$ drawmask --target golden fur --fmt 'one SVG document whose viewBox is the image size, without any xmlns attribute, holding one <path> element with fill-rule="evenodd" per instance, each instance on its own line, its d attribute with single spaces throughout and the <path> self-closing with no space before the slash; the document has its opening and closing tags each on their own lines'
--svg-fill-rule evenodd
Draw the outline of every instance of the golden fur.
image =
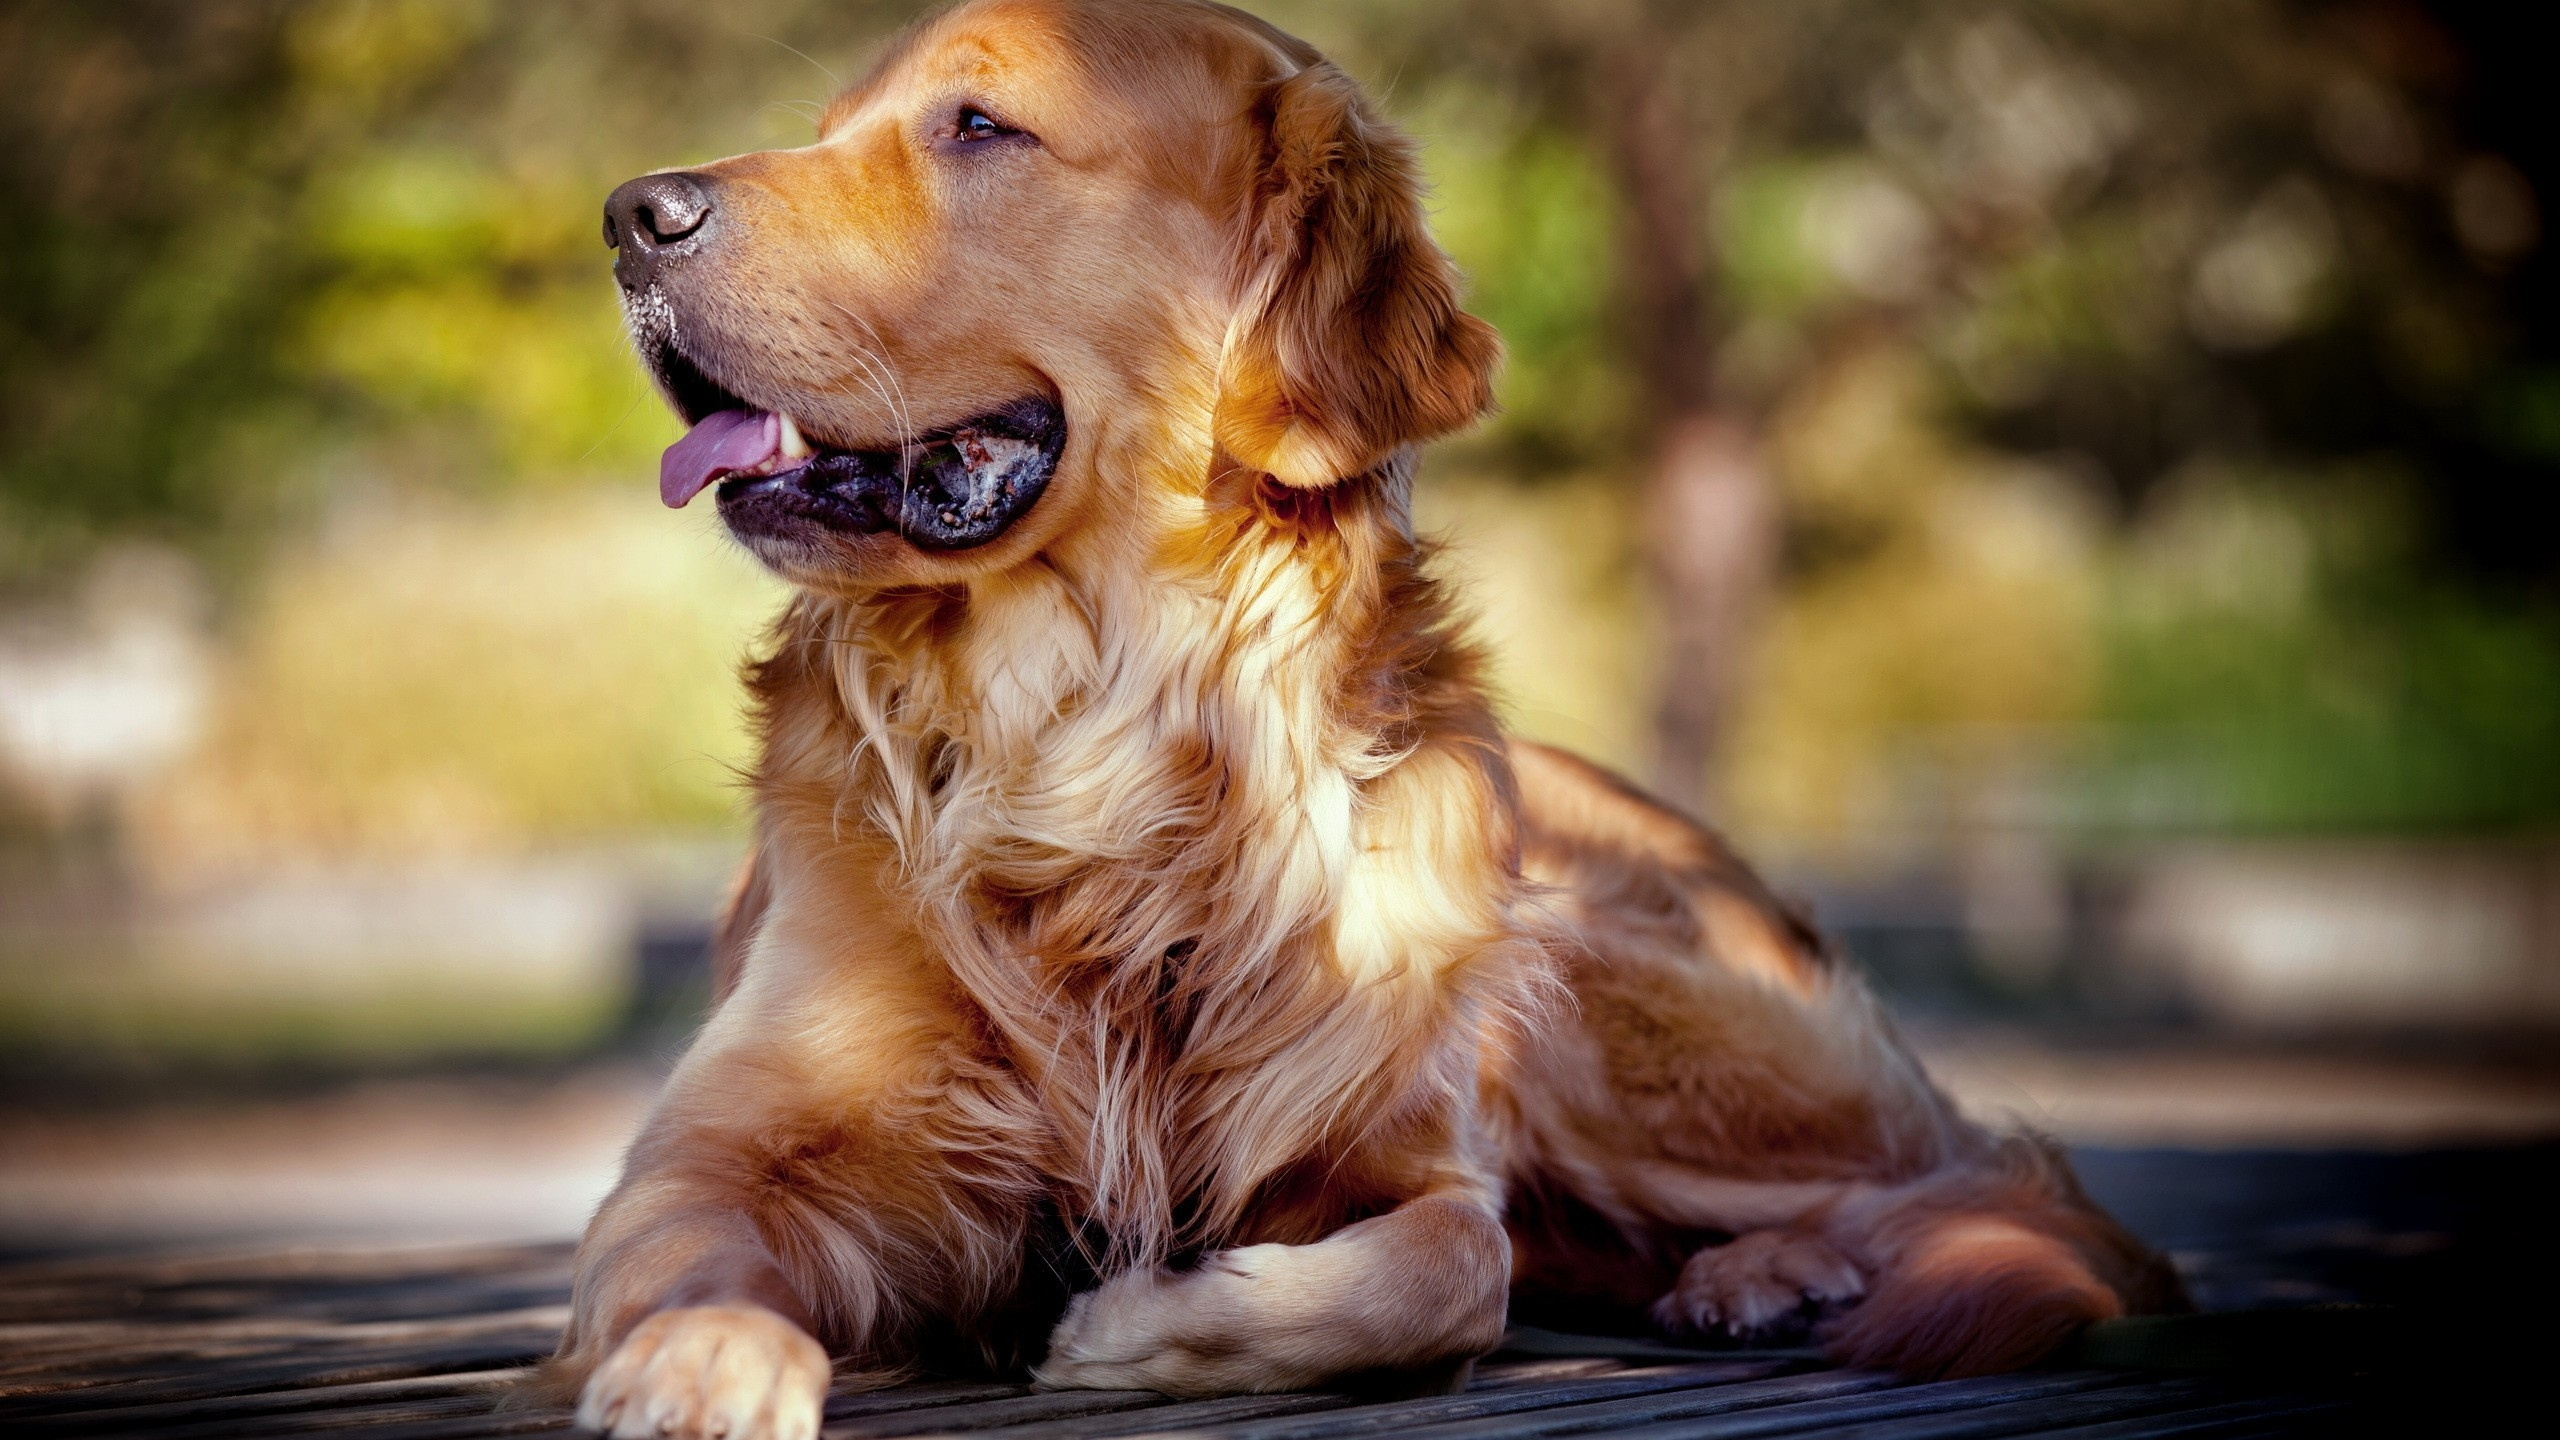
<svg viewBox="0 0 2560 1440">
<path fill-rule="evenodd" d="M 830 1363 L 885 1372 L 1036 1363 L 1043 1383 L 1210 1393 L 1349 1383 L 1390 1391 L 1446 1387 L 1500 1337 L 1508 1300 L 1747 1331 L 1816 1311 L 1838 1357 L 1948 1375 L 2030 1362 L 2083 1322 L 2174 1298 L 2164 1267 L 2084 1201 L 2055 1152 L 1974 1128 L 1932 1086 L 1851 974 L 1712 837 L 1587 764 L 1502 737 L 1407 514 L 1412 447 L 1480 414 L 1496 349 L 1425 230 L 1411 151 L 1339 71 L 1250 16 L 1189 0 L 982 0 L 924 23 L 829 110 L 817 145 L 708 165 L 725 228 L 667 295 L 693 359 L 733 392 L 843 446 L 889 441 L 1035 389 L 1057 396 L 1071 435 L 1051 489 L 1007 535 L 977 551 L 928 553 L 888 534 L 760 553 L 801 587 L 749 677 L 762 746 L 753 786 L 759 840 L 722 942 L 731 989 L 676 1072 L 579 1253 L 575 1320 L 546 1380 L 612 1434 L 812 1435 Z M 1038 138 L 961 156 L 945 123 L 965 101 Z"/>
</svg>

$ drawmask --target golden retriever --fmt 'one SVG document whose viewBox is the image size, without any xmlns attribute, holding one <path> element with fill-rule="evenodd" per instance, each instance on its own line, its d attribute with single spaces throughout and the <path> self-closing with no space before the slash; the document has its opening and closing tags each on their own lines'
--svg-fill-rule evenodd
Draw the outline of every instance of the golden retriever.
<svg viewBox="0 0 2560 1440">
<path fill-rule="evenodd" d="M 573 1323 L 545 1378 L 591 1429 L 627 1436 L 810 1437 L 835 1361 L 878 1372 L 1031 1365 L 1040 1384 L 1208 1394 L 1337 1385 L 1398 1394 L 1450 1387 L 1503 1335 L 1509 1303 L 1748 1335 L 1807 1324 L 1839 1360 L 1950 1375 L 2032 1362 L 2085 1322 L 2176 1299 L 2166 1267 L 2088 1203 L 2051 1147 L 1972 1126 L 1931 1083 L 1852 974 L 1711 835 L 1587 763 L 1503 736 L 1408 514 L 1414 447 L 1480 416 L 1498 348 L 1425 228 L 1413 151 L 1338 68 L 1252 16 L 1195 0 L 978 0 L 920 24 L 826 110 L 816 143 L 633 180 L 608 202 L 608 235 L 637 345 L 692 430 L 661 468 L 670 505 L 710 488 L 730 532 L 797 588 L 749 682 L 762 746 L 752 783 L 758 841 L 724 934 L 726 995 L 673 1076 L 579 1252 Z"/>
</svg>

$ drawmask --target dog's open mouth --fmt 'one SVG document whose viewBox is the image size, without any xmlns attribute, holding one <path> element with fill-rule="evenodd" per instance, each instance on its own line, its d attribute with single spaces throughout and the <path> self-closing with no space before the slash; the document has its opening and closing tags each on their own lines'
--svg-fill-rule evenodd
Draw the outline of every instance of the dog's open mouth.
<svg viewBox="0 0 2560 1440">
<path fill-rule="evenodd" d="M 896 533 L 923 549 L 958 550 L 990 542 L 1033 506 L 1053 473 L 1065 440 L 1064 414 L 1045 396 L 1021 399 L 960 423 L 915 436 L 893 449 L 849 450 L 812 445 L 788 414 L 752 408 L 726 396 L 729 406 L 706 409 L 688 434 L 666 450 L 661 463 L 661 496 L 670 507 L 681 507 L 715 482 L 722 517 L 741 537 L 809 525 L 862 534 Z"/>
</svg>

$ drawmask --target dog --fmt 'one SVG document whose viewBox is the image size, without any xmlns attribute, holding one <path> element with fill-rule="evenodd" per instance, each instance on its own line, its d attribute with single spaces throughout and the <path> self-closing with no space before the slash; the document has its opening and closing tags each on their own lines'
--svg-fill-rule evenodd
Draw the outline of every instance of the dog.
<svg viewBox="0 0 2560 1440">
<path fill-rule="evenodd" d="M 1342 70 L 1257 18 L 1197 0 L 977 0 L 921 22 L 826 110 L 815 144 L 638 178 L 607 202 L 607 236 L 637 349 L 690 430 L 661 465 L 667 504 L 712 492 L 729 533 L 795 588 L 748 680 L 757 732 L 752 855 L 720 933 L 722 999 L 674 1073 L 579 1249 L 572 1323 L 542 1379 L 590 1429 L 618 1436 L 811 1437 L 838 1362 L 867 1376 L 1029 1367 L 1038 1384 L 1206 1395 L 1329 1386 L 1388 1396 L 1452 1389 L 1520 1313 L 1758 1336 L 1810 1333 L 1839 1361 L 1943 1377 L 2029 1364 L 2090 1321 L 2178 1303 L 2174 1274 L 2086 1199 L 2053 1146 L 1970 1124 L 1932 1083 L 1854 974 L 1712 834 L 1589 763 L 1505 736 L 1408 512 L 1416 448 L 1482 415 L 1499 348 L 1426 228 L 1414 152 Z"/>
</svg>

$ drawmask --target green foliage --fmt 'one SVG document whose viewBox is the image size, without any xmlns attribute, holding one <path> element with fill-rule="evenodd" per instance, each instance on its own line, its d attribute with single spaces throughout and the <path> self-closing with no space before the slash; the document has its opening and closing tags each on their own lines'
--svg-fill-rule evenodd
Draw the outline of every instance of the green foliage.
<svg viewBox="0 0 2560 1440">
<path fill-rule="evenodd" d="M 1731 175 L 1722 187 L 1717 206 L 1717 249 L 1723 284 L 1735 307 L 1745 313 L 1787 321 L 1799 320 L 1840 293 L 1840 283 L 1808 240 L 1806 213 L 1824 170 L 1813 157 L 1790 156 L 1745 167 Z"/>
<path fill-rule="evenodd" d="M 670 516 L 636 485 L 623 494 L 590 490 L 454 505 L 405 505 L 340 518 L 323 544 L 291 555 L 245 606 L 225 710 L 192 765 L 158 789 L 140 816 L 167 848 L 198 858 L 269 858 L 317 849 L 340 853 L 503 852 L 533 841 L 593 843 L 657 829 L 716 831 L 736 824 L 736 768 L 746 757 L 744 722 L 731 673 L 779 599 L 779 586 L 748 559 L 706 532 L 706 518 Z"/>
<path fill-rule="evenodd" d="M 1499 421 L 1443 458 L 1446 470 L 1557 483 L 1536 503 L 1482 498 L 1506 563 L 1534 563 L 1537 506 L 1639 480 L 1656 417 L 1629 341 L 1633 266 L 1699 262 L 1727 397 L 1775 429 L 1821 415 L 1778 453 L 1795 544 L 1769 633 L 1879 676 L 1976 673 L 1903 652 L 1971 632 L 1988 655 L 2052 655 L 2087 687 L 2009 676 L 2025 712 L 2099 736 L 2101 809 L 2247 825 L 2520 823 L 2560 816 L 2559 352 L 2536 194 L 2550 167 L 2453 77 L 2513 63 L 2469 34 L 2394 39 L 2337 7 L 2000 3 L 1587 6 L 1556 0 L 1309 2 L 1274 11 L 1374 83 L 1424 142 L 1440 232 L 1508 346 Z M 269 665 L 283 632 L 337 606 L 540 655 L 564 648 L 456 589 L 440 612 L 427 576 L 574 563 L 526 537 L 574 512 L 605 542 L 677 563 L 564 493 L 606 479 L 632 492 L 673 427 L 626 356 L 594 215 L 610 186 L 647 168 L 806 138 L 808 113 L 913 6 L 894 3 L 406 0 L 135 0 L 79 5 L 0 5 L 0 181 L 15 227 L 0 255 L 0 592 L 64 588 L 102 544 L 150 538 L 213 561 L 234 616 L 230 723 L 283 736 L 316 715 L 303 794 L 330 834 L 385 798 L 349 776 L 408 777 L 442 748 L 482 807 L 536 831 L 715 821 L 726 801 L 692 779 L 655 788 L 453 715 L 432 697 L 484 668 L 465 644 L 425 644 L 375 691 Z M 1740 727 L 1834 757 L 1963 719 L 1916 688 L 1831 685 L 1815 667 L 1752 692 L 1770 711 Z M 1993 597 L 2022 593 L 1964 539 L 1991 496 L 2067 490 L 2088 613 L 2002 616 Z M 1644 256 L 1625 244 L 1624 127 L 1677 124 L 1699 196 L 1697 256 Z M 444 553 L 386 539 L 382 576 L 309 539 L 326 517 L 379 490 L 483 507 L 479 532 L 428 504 Z M 523 726 L 568 728 L 625 655 L 505 672 Z M 726 753 L 725 690 L 705 686 L 619 728 L 614 745 Z M 716 615 L 666 654 L 722 655 L 762 593 L 723 575 Z M 1822 400 L 1880 353 L 1926 383 L 1865 409 Z M 1582 535 L 1563 572 L 1624 570 L 1635 506 Z M 1627 56 L 1660 64 L 1671 115 L 1630 109 Z M 1641 664 L 1609 648 L 1610 707 L 1641 709 Z M 1574 622 L 1644 634 L 1631 586 Z M 221 764 L 273 776 L 291 755 L 233 740 Z M 1627 723 L 1581 720 L 1622 754 L 1642 751 Z"/>
<path fill-rule="evenodd" d="M 2417 829 L 2532 824 L 2560 812 L 2560 617 L 2442 582 L 2407 563 L 2409 516 L 2389 488 L 2367 475 L 2311 486 L 2297 476 L 2211 474 L 2184 477 L 2145 521 L 2119 564 L 2102 634 L 2107 689 L 2101 709 L 2122 734 L 2114 762 L 2100 778 L 2105 812 L 2122 822 L 2225 828 Z"/>
<path fill-rule="evenodd" d="M 273 13 L 220 15 L 177 7 L 17 7 L 7 16 L 0 61 L 0 185 L 12 199 L 15 234 L 0 255 L 0 583 L 54 572 L 101 530 L 183 534 L 257 502 L 270 477 L 235 477 L 219 464 L 256 435 L 242 413 L 273 401 L 282 297 L 297 283 L 286 200 L 289 177 L 307 163 L 308 134 L 273 124 L 269 97 L 291 79 Z"/>
<path fill-rule="evenodd" d="M 220 560 L 249 562 L 342 490 L 352 475 L 481 493 L 637 464 L 668 432 L 627 361 L 595 219 L 603 194 L 627 176 L 675 160 L 806 138 L 808 118 L 778 100 L 826 95 L 835 81 L 799 51 L 814 48 L 849 68 L 904 10 L 774 0 L 709 10 L 671 3 L 500 6 L 459 0 L 133 0 L 90 7 L 19 3 L 0 11 L 0 180 L 17 228 L 0 255 L 0 589 L 59 586 L 101 542 L 147 536 Z"/>
<path fill-rule="evenodd" d="M 1469 307 L 1500 329 L 1507 357 L 1498 385 L 1499 419 L 1486 437 L 1486 458 L 1527 479 L 1554 474 L 1561 466 L 1623 457 L 1644 433 L 1609 340 L 1614 292 L 1613 202 L 1583 145 L 1548 126 L 1488 123 L 1505 117 L 1498 99 L 1453 86 L 1409 116 L 1422 143 L 1435 188 L 1435 227 L 1439 238 L 1473 281 Z"/>
<path fill-rule="evenodd" d="M 1589 167 L 1597 201 L 1523 183 L 1504 194 L 1504 227 L 1625 220 L 1611 158 L 1631 127 L 1680 127 L 1689 152 L 1723 405 L 1770 421 L 1789 514 L 1787 579 L 1731 753 L 1736 794 L 1778 828 L 1851 813 L 1850 790 L 1890 790 L 1893 752 L 1931 753 L 1951 728 L 1994 722 L 2005 693 L 2064 730 L 2090 813 L 2125 823 L 2323 827 L 2549 823 L 2560 803 L 2560 333 L 2543 227 L 2555 175 L 2546 128 L 2520 96 L 2463 91 L 2462 75 L 2521 77 L 2495 22 L 2277 6 L 2129 7 L 2097 0 L 2050 4 L 1572 6 L 1537 0 L 1380 11 L 1369 32 L 1389 71 L 1420 71 L 1473 108 L 1431 123 L 1509 157 L 1542 129 Z M 1580 385 L 1515 385 L 1504 433 L 1544 439 L 1535 461 L 1636 477 L 1645 415 L 1615 410 L 1611 434 L 1578 429 L 1596 394 L 1642 395 L 1620 272 L 1593 267 L 1623 292 L 1582 303 L 1583 330 L 1515 326 L 1515 368 L 1535 378 L 1569 362 Z M 2062 641 L 2052 606 L 2026 614 L 1999 562 L 1951 538 L 2021 462 L 2086 494 L 2090 529 L 2074 541 L 2092 593 Z M 1842 400 L 1877 355 L 1924 364 L 1930 393 L 1879 403 Z M 1452 234 L 1507 299 L 1506 251 L 1471 217 Z M 2042 657 L 2002 682 L 1975 662 L 2001 655 Z M 1651 66 L 1666 96 L 1650 109 L 1629 78 Z M 2095 677 L 2075 707 L 2056 708 L 2082 667 Z"/>
</svg>

